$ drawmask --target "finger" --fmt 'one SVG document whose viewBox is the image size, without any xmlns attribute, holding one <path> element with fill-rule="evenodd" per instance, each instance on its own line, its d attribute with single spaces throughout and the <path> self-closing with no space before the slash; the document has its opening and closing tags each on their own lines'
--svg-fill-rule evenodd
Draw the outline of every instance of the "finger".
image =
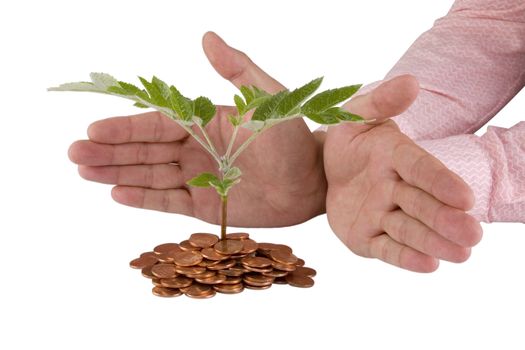
<svg viewBox="0 0 525 350">
<path fill-rule="evenodd" d="M 370 255 L 371 256 L 393 265 L 415 272 L 433 272 L 439 267 L 439 260 L 407 246 L 399 243 L 394 240 L 386 234 L 382 234 L 372 238 L 369 243 Z"/>
<path fill-rule="evenodd" d="M 91 124 L 88 128 L 88 137 L 93 141 L 101 143 L 116 144 L 134 142 L 170 142 L 180 140 L 188 135 L 179 125 L 169 118 L 159 112 L 149 112 L 132 116 L 120 117 L 114 117 L 97 121 Z"/>
<path fill-rule="evenodd" d="M 444 204 L 426 192 L 420 189 L 409 185 L 403 181 L 399 181 L 395 186 L 392 195 L 392 201 L 400 207 L 405 213 L 421 222 L 438 233 L 445 238 L 463 247 L 471 247 L 477 244 L 481 240 L 482 234 L 482 228 L 478 221 L 463 211 L 453 207 Z"/>
<path fill-rule="evenodd" d="M 73 143 L 70 147 L 68 153 L 70 159 L 73 163 L 92 166 L 121 165 L 148 164 L 159 164 L 175 162 L 179 159 L 181 146 L 180 142 L 162 143 L 129 143 L 117 145 L 105 144 L 96 143 L 88 140 L 81 140 Z"/>
<path fill-rule="evenodd" d="M 392 238 L 399 243 L 413 248 L 420 252 L 436 258 L 458 263 L 466 261 L 470 255 L 470 248 L 466 248 L 458 245 L 446 239 L 419 221 L 408 215 L 401 210 L 396 210 L 386 214 L 382 219 L 381 225 L 383 230 Z"/>
<path fill-rule="evenodd" d="M 162 190 L 148 189 L 137 187 L 117 186 L 113 188 L 111 193 L 114 200 L 122 204 L 133 207 L 147 209 L 193 216 L 192 201 L 189 192 L 184 189 L 178 189 Z"/>
<path fill-rule="evenodd" d="M 463 210 L 467 210 L 471 209 L 474 203 L 474 196 L 472 190 L 460 177 L 450 170 L 436 158 L 415 144 L 408 142 L 395 147 L 392 158 L 393 166 L 399 175 L 408 183 L 423 190 L 442 202 L 446 204 Z"/>
<path fill-rule="evenodd" d="M 80 176 L 87 180 L 107 184 L 114 184 L 124 186 L 144 187 L 154 189 L 175 189 L 184 186 L 185 182 L 179 166 L 172 164 L 158 164 L 154 165 L 142 165 L 120 166 L 86 166 L 80 165 L 78 169 Z"/>
<path fill-rule="evenodd" d="M 266 73 L 259 67 L 244 53 L 226 44 L 223 39 L 213 32 L 207 32 L 203 37 L 202 45 L 205 53 L 212 66 L 222 77 L 230 81 L 238 88 L 242 85 L 254 85 L 272 94 L 284 89 L 285 87 Z"/>
<path fill-rule="evenodd" d="M 383 83 L 370 92 L 353 98 L 342 106 L 343 108 L 368 120 L 374 120 L 374 123 L 380 123 L 405 111 L 415 100 L 419 92 L 419 85 L 415 77 L 408 75 L 401 75 Z M 341 136 L 351 139 L 356 135 L 367 131 L 375 126 L 368 124 L 359 125 L 348 123 L 344 123 L 330 128 L 330 133 L 345 133 Z"/>
</svg>

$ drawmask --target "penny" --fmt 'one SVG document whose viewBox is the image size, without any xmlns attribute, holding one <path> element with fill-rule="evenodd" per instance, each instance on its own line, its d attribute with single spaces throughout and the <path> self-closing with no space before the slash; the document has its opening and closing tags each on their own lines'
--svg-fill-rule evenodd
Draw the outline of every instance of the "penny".
<svg viewBox="0 0 525 350">
<path fill-rule="evenodd" d="M 242 283 L 242 279 L 241 277 L 227 276 L 225 280 L 225 281 L 222 282 L 222 284 L 237 284 Z"/>
<path fill-rule="evenodd" d="M 157 296 L 162 297 L 174 297 L 182 295 L 182 292 L 178 289 L 168 288 L 155 286 L 152 290 L 152 293 Z"/>
<path fill-rule="evenodd" d="M 237 276 L 241 276 L 246 272 L 248 271 L 243 268 L 234 267 L 227 269 L 223 270 L 219 270 L 218 273 L 221 274 L 228 276 L 232 276 L 236 277 Z"/>
<path fill-rule="evenodd" d="M 305 265 L 305 261 L 303 259 L 299 258 L 298 259 L 295 265 L 298 266 L 303 266 Z"/>
<path fill-rule="evenodd" d="M 213 276 L 206 278 L 198 278 L 200 277 L 195 278 L 195 281 L 204 284 L 220 284 L 226 281 L 227 277 L 228 276 L 217 274 Z"/>
<path fill-rule="evenodd" d="M 264 257 L 246 257 L 242 259 L 241 258 L 241 263 L 245 266 L 247 266 L 257 268 L 261 268 L 268 267 L 272 265 L 272 261 Z"/>
<path fill-rule="evenodd" d="M 294 272 L 293 273 L 293 274 L 305 276 L 309 277 L 313 277 L 316 275 L 316 271 L 313 269 L 309 267 L 298 266 Z"/>
<path fill-rule="evenodd" d="M 219 262 L 219 263 L 208 266 L 208 269 L 211 270 L 222 270 L 230 268 L 236 265 L 238 263 L 234 260 L 230 259 L 231 260 L 227 260 Z"/>
<path fill-rule="evenodd" d="M 274 269 L 270 266 L 271 267 L 261 268 L 256 268 L 245 265 L 243 267 L 248 271 L 262 273 L 267 273 L 272 271 Z"/>
<path fill-rule="evenodd" d="M 231 240 L 222 240 L 218 242 L 213 246 L 216 252 L 220 254 L 227 255 L 232 255 L 238 253 L 243 249 L 243 245 L 242 241 L 238 240 L 233 240 L 229 239 Z"/>
<path fill-rule="evenodd" d="M 179 266 L 193 266 L 199 264 L 202 260 L 203 258 L 200 252 L 192 251 L 181 251 L 183 252 L 178 252 L 174 254 L 174 263 Z"/>
<path fill-rule="evenodd" d="M 219 241 L 219 237 L 215 235 L 207 233 L 195 233 L 190 236 L 189 240 L 188 240 L 191 245 L 200 248 L 206 248 L 211 247 L 216 243 Z"/>
<path fill-rule="evenodd" d="M 137 269 L 141 269 L 148 266 L 153 265 L 158 262 L 156 257 L 147 255 L 147 256 L 140 257 L 133 260 L 129 263 L 130 267 Z"/>
<path fill-rule="evenodd" d="M 173 250 L 180 250 L 179 244 L 175 243 L 165 243 L 155 247 L 153 251 L 157 254 L 166 253 Z"/>
<path fill-rule="evenodd" d="M 147 251 L 149 252 L 145 252 L 141 254 L 140 253 L 140 257 L 148 256 L 152 256 L 155 257 L 156 255 L 156 253 L 152 251 Z"/>
<path fill-rule="evenodd" d="M 273 283 L 276 284 L 288 284 L 288 283 L 285 278 L 286 277 L 279 277 L 275 278 Z"/>
<path fill-rule="evenodd" d="M 268 272 L 265 272 L 261 273 L 265 276 L 276 278 L 279 277 L 283 277 L 287 275 L 288 275 L 289 272 L 285 271 L 277 270 L 273 270 Z"/>
<path fill-rule="evenodd" d="M 242 283 L 237 283 L 239 284 L 221 284 L 213 285 L 213 289 L 217 291 L 218 292 L 226 294 L 234 294 L 242 292 L 244 289 L 244 287 Z"/>
<path fill-rule="evenodd" d="M 153 285 L 158 287 L 162 287 L 161 281 L 162 280 L 158 278 L 154 278 L 153 280 L 152 278 L 152 283 Z"/>
<path fill-rule="evenodd" d="M 272 251 L 277 250 L 281 250 L 286 251 L 290 253 L 292 253 L 292 249 L 288 246 L 281 244 L 268 243 L 264 242 L 266 243 L 258 243 L 258 251 L 262 253 L 263 254 L 267 255 Z"/>
<path fill-rule="evenodd" d="M 248 284 L 255 286 L 264 286 L 273 282 L 274 278 L 272 277 L 262 275 L 253 273 L 248 273 L 250 274 L 245 274 L 243 277 L 243 281 Z"/>
<path fill-rule="evenodd" d="M 160 283 L 161 283 L 162 286 L 172 288 L 181 288 L 188 287 L 193 283 L 193 279 L 183 276 L 178 276 L 174 278 L 165 279 L 161 279 Z"/>
<path fill-rule="evenodd" d="M 242 239 L 243 247 L 239 254 L 249 254 L 255 252 L 258 248 L 258 244 L 254 240 L 248 239 L 244 239 L 243 241 Z"/>
<path fill-rule="evenodd" d="M 198 247 L 193 246 L 189 241 L 190 240 L 185 240 L 181 242 L 180 242 L 179 246 L 181 250 L 186 251 L 196 251 L 201 249 Z"/>
<path fill-rule="evenodd" d="M 293 254 L 287 251 L 283 250 L 274 250 L 269 253 L 269 254 L 272 259 L 277 262 L 284 264 L 294 264 L 297 262 L 298 258 Z"/>
<path fill-rule="evenodd" d="M 304 288 L 312 287 L 314 285 L 314 281 L 311 277 L 299 275 L 293 273 L 289 274 L 285 277 L 285 278 L 288 284 L 292 286 Z"/>
<path fill-rule="evenodd" d="M 245 284 L 244 287 L 248 289 L 257 290 L 262 290 L 269 289 L 272 285 L 273 284 L 269 284 L 264 286 L 255 286 L 247 284 Z"/>
<path fill-rule="evenodd" d="M 226 239 L 244 240 L 249 238 L 249 234 L 244 232 L 238 232 L 236 233 L 230 233 L 226 235 Z"/>
<path fill-rule="evenodd" d="M 186 274 L 187 277 L 192 278 L 208 278 L 216 275 L 217 273 L 214 271 L 208 270 L 202 273 L 196 274 Z"/>
<path fill-rule="evenodd" d="M 159 253 L 161 254 L 157 254 L 157 256 L 156 256 L 159 262 L 165 263 L 169 263 L 173 262 L 173 256 L 168 253 Z"/>
<path fill-rule="evenodd" d="M 274 261 L 273 263 L 272 261 L 272 267 L 279 270 L 286 271 L 290 272 L 295 270 L 297 267 L 296 265 L 290 264 L 285 264 L 279 263 Z"/>
<path fill-rule="evenodd" d="M 154 265 L 149 265 L 151 266 L 147 266 L 142 269 L 141 272 L 144 277 L 152 279 L 156 277 L 152 274 L 151 270 Z"/>
<path fill-rule="evenodd" d="M 175 265 L 171 264 L 162 263 L 160 264 L 154 265 L 151 270 L 151 272 L 155 277 L 163 279 L 166 278 L 173 278 L 177 276 L 178 275 L 175 269 Z"/>
<path fill-rule="evenodd" d="M 184 293 L 189 297 L 196 298 L 200 299 L 213 297 L 215 294 L 215 290 L 209 285 L 202 284 L 198 283 L 196 283 L 187 288 Z"/>
<path fill-rule="evenodd" d="M 187 274 L 200 274 L 206 272 L 207 269 L 205 267 L 193 266 L 177 266 L 179 265 L 175 266 L 175 269 L 177 273 L 186 275 Z"/>
<path fill-rule="evenodd" d="M 228 259 L 230 257 L 227 255 L 220 254 L 213 248 L 206 248 L 201 250 L 201 253 L 203 257 L 210 260 L 217 261 Z"/>
</svg>

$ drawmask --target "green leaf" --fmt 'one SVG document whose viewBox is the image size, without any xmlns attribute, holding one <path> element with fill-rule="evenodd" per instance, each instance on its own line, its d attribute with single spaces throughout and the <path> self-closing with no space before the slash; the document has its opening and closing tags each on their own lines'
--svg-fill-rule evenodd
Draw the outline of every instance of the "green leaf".
<svg viewBox="0 0 525 350">
<path fill-rule="evenodd" d="M 167 107 L 167 101 L 162 94 L 158 87 L 154 84 L 141 77 L 139 77 L 139 79 L 149 95 L 152 102 L 157 105 L 164 107 Z"/>
<path fill-rule="evenodd" d="M 155 76 L 153 76 L 152 80 L 152 84 L 156 86 L 158 90 L 161 94 L 163 98 L 167 101 L 168 100 L 171 93 L 169 87 L 166 83 Z"/>
<path fill-rule="evenodd" d="M 51 87 L 46 90 L 50 91 L 75 91 L 96 92 L 104 92 L 106 91 L 102 90 L 96 86 L 91 82 L 75 82 L 71 83 L 66 83 L 62 84 L 57 87 Z"/>
<path fill-rule="evenodd" d="M 133 105 L 140 108 L 148 108 L 150 107 L 139 102 L 137 102 Z"/>
<path fill-rule="evenodd" d="M 135 95 L 140 91 L 141 91 L 138 87 L 132 84 L 121 81 L 118 81 L 118 84 L 125 90 L 126 90 L 128 95 Z"/>
<path fill-rule="evenodd" d="M 106 90 L 111 86 L 119 86 L 118 82 L 115 78 L 108 74 L 104 73 L 96 73 L 94 72 L 90 74 L 90 77 L 95 86 L 102 90 Z"/>
<path fill-rule="evenodd" d="M 202 125 L 203 127 L 212 120 L 216 113 L 216 108 L 214 104 L 206 97 L 200 96 L 193 101 L 194 110 L 193 115 L 199 117 L 202 121 Z"/>
<path fill-rule="evenodd" d="M 363 118 L 357 115 L 351 113 L 345 110 L 340 107 L 332 107 L 321 113 L 326 116 L 332 116 L 342 121 L 361 121 L 364 119 Z"/>
<path fill-rule="evenodd" d="M 114 93 L 121 95 L 128 95 L 128 92 L 126 90 L 119 86 L 111 86 L 107 88 L 108 93 L 109 92 Z"/>
<path fill-rule="evenodd" d="M 257 97 L 250 102 L 246 107 L 246 112 L 255 108 L 257 108 L 273 96 L 269 95 L 262 95 L 264 96 Z"/>
<path fill-rule="evenodd" d="M 227 196 L 230 189 L 236 184 L 240 182 L 240 179 L 236 179 L 234 180 L 230 179 L 226 179 L 222 181 L 218 179 L 210 181 L 210 185 L 214 187 L 219 195 L 222 196 Z"/>
<path fill-rule="evenodd" d="M 315 122 L 321 124 L 329 125 L 330 124 L 337 124 L 341 121 L 338 118 L 332 115 L 328 114 L 323 114 L 323 112 L 319 112 L 321 113 L 305 113 L 304 115 Z"/>
<path fill-rule="evenodd" d="M 237 167 L 233 167 L 229 169 L 224 176 L 225 179 L 234 180 L 240 177 L 242 174 L 241 170 Z"/>
<path fill-rule="evenodd" d="M 250 104 L 251 101 L 255 98 L 255 94 L 253 90 L 248 87 L 243 85 L 243 86 L 240 87 L 240 90 L 246 102 L 246 104 Z"/>
<path fill-rule="evenodd" d="M 286 90 L 283 91 L 279 92 L 268 99 L 259 106 L 255 111 L 251 119 L 254 120 L 259 120 L 264 121 L 270 119 L 281 117 L 277 113 L 277 108 L 281 100 L 290 93 Z"/>
<path fill-rule="evenodd" d="M 242 116 L 246 113 L 246 105 L 242 98 L 238 95 L 236 95 L 238 94 L 234 95 L 234 101 L 238 111 L 238 113 L 241 117 Z"/>
<path fill-rule="evenodd" d="M 188 121 L 190 120 L 193 114 L 193 107 L 191 102 L 192 101 L 182 95 L 173 85 L 170 88 L 171 93 L 170 98 L 170 104 L 172 109 L 176 112 L 180 119 Z"/>
<path fill-rule="evenodd" d="M 294 90 L 284 98 L 282 99 L 277 108 L 277 113 L 282 116 L 293 115 L 291 112 L 297 111 L 297 107 L 307 98 L 311 95 L 318 89 L 322 82 L 323 78 L 322 77 L 311 81 L 303 86 Z"/>
<path fill-rule="evenodd" d="M 189 185 L 195 187 L 209 187 L 212 181 L 213 182 L 220 181 L 214 174 L 206 172 L 200 174 L 186 182 Z"/>
<path fill-rule="evenodd" d="M 228 115 L 227 117 L 229 121 L 233 126 L 237 126 L 241 124 L 242 120 L 243 120 L 241 116 L 235 115 Z"/>
<path fill-rule="evenodd" d="M 353 85 L 324 91 L 318 94 L 313 97 L 302 106 L 302 113 L 307 114 L 318 113 L 324 111 L 329 108 L 348 99 L 356 92 L 357 92 L 361 85 Z"/>
</svg>

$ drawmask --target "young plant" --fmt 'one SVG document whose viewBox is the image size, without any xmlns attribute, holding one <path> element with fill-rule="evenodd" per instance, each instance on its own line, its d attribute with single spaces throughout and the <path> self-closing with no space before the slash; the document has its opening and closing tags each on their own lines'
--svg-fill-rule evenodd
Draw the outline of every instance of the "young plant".
<svg viewBox="0 0 525 350">
<path fill-rule="evenodd" d="M 117 80 L 108 74 L 100 73 L 91 73 L 91 82 L 67 83 L 47 90 L 52 91 L 83 91 L 107 94 L 124 98 L 134 101 L 134 105 L 141 108 L 153 108 L 172 119 L 193 137 L 216 161 L 219 172 L 219 176 L 209 172 L 201 173 L 187 182 L 190 186 L 201 187 L 214 187 L 221 199 L 222 218 L 221 223 L 221 240 L 226 238 L 228 191 L 241 180 L 241 170 L 233 165 L 241 153 L 261 134 L 273 126 L 304 115 L 317 123 L 326 125 L 347 122 L 363 122 L 362 118 L 336 106 L 349 99 L 362 85 L 353 85 L 324 91 L 311 97 L 321 84 L 323 78 L 318 78 L 292 91 L 284 90 L 272 95 L 255 86 L 241 86 L 239 95 L 233 96 L 238 114 L 227 116 L 233 128 L 233 132 L 226 151 L 220 155 L 205 129 L 216 113 L 215 105 L 207 98 L 202 96 L 193 99 L 183 96 L 176 87 L 168 84 L 154 76 L 151 81 L 138 77 L 144 88 L 140 88 L 132 84 Z M 240 127 L 251 130 L 251 135 L 234 150 L 233 146 Z M 245 121 L 245 116 L 253 111 L 250 119 Z M 197 135 L 199 130 L 202 136 Z"/>
</svg>

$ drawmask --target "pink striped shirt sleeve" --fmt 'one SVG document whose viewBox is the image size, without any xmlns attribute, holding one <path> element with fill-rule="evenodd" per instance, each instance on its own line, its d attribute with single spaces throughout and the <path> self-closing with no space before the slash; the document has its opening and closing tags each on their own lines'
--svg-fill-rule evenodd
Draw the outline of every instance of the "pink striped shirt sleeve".
<svg viewBox="0 0 525 350">
<path fill-rule="evenodd" d="M 464 179 L 472 188 L 476 197 L 476 203 L 470 214 L 482 221 L 516 221 L 525 222 L 525 121 L 509 129 L 492 127 L 481 137 L 472 134 L 487 122 L 525 86 L 525 0 L 457 0 L 447 15 L 437 20 L 432 28 L 417 39 L 384 79 L 408 73 L 416 76 L 420 83 L 421 92 L 414 104 L 404 113 L 394 119 L 402 131 Z M 368 92 L 381 82 L 377 82 L 364 87 L 360 94 Z"/>
</svg>

